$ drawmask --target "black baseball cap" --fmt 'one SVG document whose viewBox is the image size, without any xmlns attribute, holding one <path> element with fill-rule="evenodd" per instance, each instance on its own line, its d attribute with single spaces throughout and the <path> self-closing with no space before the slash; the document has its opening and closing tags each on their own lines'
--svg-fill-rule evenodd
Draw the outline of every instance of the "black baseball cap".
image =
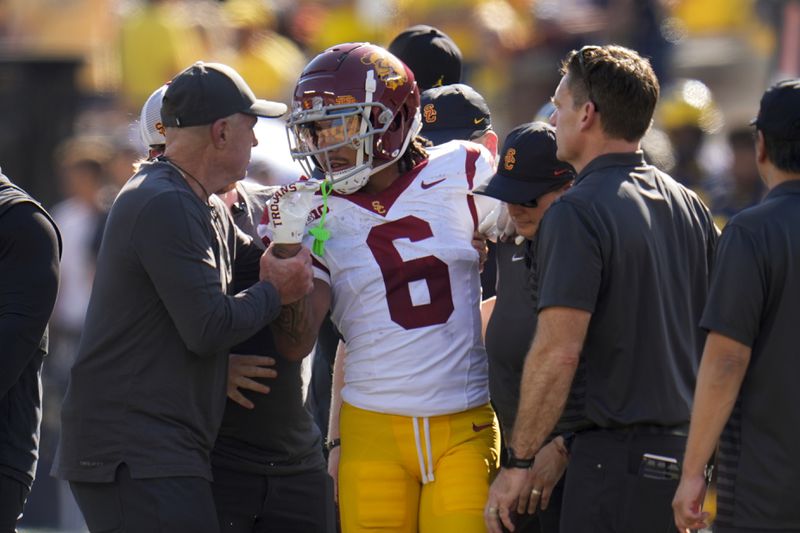
<svg viewBox="0 0 800 533">
<path fill-rule="evenodd" d="M 473 192 L 493 197 L 508 203 L 523 203 L 531 201 L 572 181 L 576 176 L 574 168 L 570 165 L 557 159 L 556 155 L 557 147 L 554 127 L 544 122 L 533 122 L 518 126 L 511 131 L 503 144 L 497 172 L 488 182 L 476 188 Z"/>
<path fill-rule="evenodd" d="M 440 87 L 431 88 L 423 92 L 421 96 L 422 122 L 421 135 L 429 139 L 435 144 L 441 144 L 455 139 L 466 140 L 473 140 L 491 129 L 491 116 L 489 108 L 485 100 L 479 93 L 469 86 L 464 84 L 453 84 Z"/>
<path fill-rule="evenodd" d="M 285 104 L 258 99 L 240 75 L 231 67 L 218 63 L 205 63 L 200 61 L 178 74 L 170 83 L 164 94 L 161 111 L 162 122 L 165 127 L 186 127 L 210 124 L 219 119 L 237 113 L 273 118 L 282 116 L 288 110 Z"/>
<path fill-rule="evenodd" d="M 761 99 L 758 116 L 750 123 L 766 134 L 781 140 L 800 140 L 800 79 L 790 79 L 776 83 L 766 90 Z"/>
<path fill-rule="evenodd" d="M 433 87 L 460 82 L 462 69 L 462 54 L 458 47 L 452 39 L 437 28 L 426 25 L 417 25 L 408 28 L 402 32 L 390 43 L 388 50 L 404 62 L 412 71 L 420 91 Z"/>
</svg>

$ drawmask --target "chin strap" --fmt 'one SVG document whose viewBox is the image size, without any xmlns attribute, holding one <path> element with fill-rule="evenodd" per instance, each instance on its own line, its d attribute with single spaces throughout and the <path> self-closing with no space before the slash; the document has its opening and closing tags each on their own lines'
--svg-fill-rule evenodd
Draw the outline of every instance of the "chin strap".
<svg viewBox="0 0 800 533">
<path fill-rule="evenodd" d="M 314 237 L 312 248 L 312 252 L 321 258 L 324 254 L 324 249 L 325 243 L 330 237 L 330 231 L 324 227 L 326 216 L 328 212 L 328 198 L 332 189 L 331 181 L 327 179 L 321 182 L 320 189 L 323 202 L 321 214 L 318 224 L 309 230 L 309 234 Z"/>
</svg>

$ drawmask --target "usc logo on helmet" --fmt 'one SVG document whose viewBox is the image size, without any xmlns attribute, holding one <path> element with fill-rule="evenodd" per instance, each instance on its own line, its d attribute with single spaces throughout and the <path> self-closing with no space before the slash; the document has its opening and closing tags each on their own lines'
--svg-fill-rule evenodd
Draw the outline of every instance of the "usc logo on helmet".
<svg viewBox="0 0 800 533">
<path fill-rule="evenodd" d="M 504 168 L 509 171 L 512 170 L 516 162 L 516 157 L 515 159 L 516 151 L 513 147 L 507 150 L 507 151 L 504 157 Z"/>
<path fill-rule="evenodd" d="M 162 123 L 162 122 L 158 121 L 154 126 L 158 133 L 164 136 L 166 135 L 165 128 Z"/>
<path fill-rule="evenodd" d="M 433 104 L 426 104 L 423 109 L 424 119 L 426 123 L 432 123 L 436 122 L 437 118 L 437 113 L 435 108 Z"/>
<path fill-rule="evenodd" d="M 370 65 L 374 66 L 378 77 L 388 88 L 394 90 L 403 85 L 407 82 L 407 76 L 401 62 L 392 56 L 389 56 L 376 51 L 369 54 L 361 58 L 361 62 L 366 65 Z"/>
</svg>

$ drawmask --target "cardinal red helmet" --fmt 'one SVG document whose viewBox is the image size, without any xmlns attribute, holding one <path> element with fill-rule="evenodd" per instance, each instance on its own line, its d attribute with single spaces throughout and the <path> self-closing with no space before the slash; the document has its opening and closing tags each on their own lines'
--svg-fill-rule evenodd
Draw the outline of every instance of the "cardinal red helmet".
<svg viewBox="0 0 800 533">
<path fill-rule="evenodd" d="M 396 57 L 381 47 L 367 43 L 348 43 L 329 48 L 311 61 L 303 71 L 294 90 L 292 109 L 288 126 L 292 156 L 301 162 L 309 175 L 315 167 L 320 168 L 332 182 L 335 190 L 347 194 L 357 190 L 366 184 L 370 176 L 398 160 L 420 128 L 420 96 L 412 71 Z M 348 168 L 338 168 L 330 154 L 345 146 L 356 149 L 356 163 Z"/>
</svg>

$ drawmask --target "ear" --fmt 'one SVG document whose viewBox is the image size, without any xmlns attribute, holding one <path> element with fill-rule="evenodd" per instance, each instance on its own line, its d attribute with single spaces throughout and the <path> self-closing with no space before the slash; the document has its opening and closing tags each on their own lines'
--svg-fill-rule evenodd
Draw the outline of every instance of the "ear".
<svg viewBox="0 0 800 533">
<path fill-rule="evenodd" d="M 492 130 L 488 130 L 483 136 L 482 144 L 489 150 L 492 155 L 492 160 L 496 162 L 498 150 L 498 135 Z"/>
<path fill-rule="evenodd" d="M 595 122 L 601 120 L 598 114 L 594 103 L 587 99 L 585 103 L 581 105 L 580 131 L 585 131 L 591 128 Z"/>
<path fill-rule="evenodd" d="M 223 148 L 227 141 L 228 136 L 230 133 L 230 124 L 226 117 L 215 121 L 210 127 L 211 141 L 215 148 Z"/>
<path fill-rule="evenodd" d="M 755 156 L 757 164 L 763 164 L 767 162 L 767 156 L 764 137 L 762 131 L 757 130 L 755 140 Z"/>
</svg>

